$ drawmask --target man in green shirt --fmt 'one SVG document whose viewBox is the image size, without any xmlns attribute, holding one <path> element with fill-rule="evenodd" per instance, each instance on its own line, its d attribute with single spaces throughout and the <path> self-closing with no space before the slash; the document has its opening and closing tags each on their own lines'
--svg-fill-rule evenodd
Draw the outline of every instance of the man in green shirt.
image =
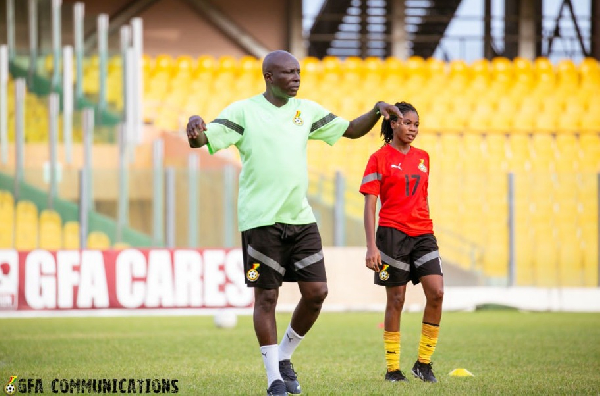
<svg viewBox="0 0 600 396">
<path fill-rule="evenodd" d="M 295 98 L 300 85 L 300 68 L 298 60 L 287 51 L 273 51 L 264 58 L 262 69 L 266 85 L 265 93 L 233 103 L 219 114 L 218 118 L 208 124 L 199 116 L 191 116 L 186 129 L 190 146 L 196 148 L 207 145 L 211 154 L 235 144 L 240 153 L 242 165 L 239 181 L 238 206 L 238 222 L 242 237 L 246 284 L 254 289 L 254 326 L 267 374 L 267 395 L 299 394 L 301 389 L 291 362 L 292 353 L 315 322 L 328 292 L 321 239 L 314 215 L 307 201 L 308 176 L 306 147 L 309 139 L 323 140 L 331 146 L 342 136 L 353 139 L 363 136 L 372 129 L 382 114 L 387 120 L 391 114 L 403 118 L 395 106 L 380 101 L 368 112 L 350 122 L 334 115 L 314 101 Z M 298 282 L 301 297 L 281 343 L 277 346 L 277 334 L 275 314 L 279 288 L 283 281 Z"/>
</svg>

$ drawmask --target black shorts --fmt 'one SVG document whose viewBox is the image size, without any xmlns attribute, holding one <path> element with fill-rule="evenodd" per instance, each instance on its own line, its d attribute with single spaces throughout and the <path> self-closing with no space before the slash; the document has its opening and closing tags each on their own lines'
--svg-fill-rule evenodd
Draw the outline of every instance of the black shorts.
<svg viewBox="0 0 600 396">
<path fill-rule="evenodd" d="M 242 245 L 244 262 L 245 282 L 249 287 L 259 287 L 265 289 L 274 289 L 280 287 L 283 281 L 290 282 L 302 281 L 307 282 L 326 282 L 326 276 L 321 237 L 316 223 L 301 225 L 296 225 L 277 223 L 270 226 L 265 226 L 247 230 L 242 232 Z"/>
<path fill-rule="evenodd" d="M 406 285 L 410 280 L 414 284 L 418 284 L 422 276 L 435 274 L 442 275 L 442 265 L 436 238 L 433 234 L 426 234 L 412 237 L 399 230 L 389 227 L 378 227 L 376 235 L 376 243 L 381 255 L 382 269 L 374 275 L 375 284 L 386 286 L 393 286 Z"/>
</svg>

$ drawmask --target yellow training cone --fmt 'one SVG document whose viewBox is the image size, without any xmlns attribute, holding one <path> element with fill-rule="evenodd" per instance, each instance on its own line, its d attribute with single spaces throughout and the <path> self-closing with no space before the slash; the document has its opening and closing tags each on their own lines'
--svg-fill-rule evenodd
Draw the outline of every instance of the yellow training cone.
<svg viewBox="0 0 600 396">
<path fill-rule="evenodd" d="M 460 369 L 455 369 L 450 372 L 449 375 L 452 376 L 459 377 L 463 377 L 474 376 L 471 372 L 465 369 L 459 368 Z"/>
</svg>

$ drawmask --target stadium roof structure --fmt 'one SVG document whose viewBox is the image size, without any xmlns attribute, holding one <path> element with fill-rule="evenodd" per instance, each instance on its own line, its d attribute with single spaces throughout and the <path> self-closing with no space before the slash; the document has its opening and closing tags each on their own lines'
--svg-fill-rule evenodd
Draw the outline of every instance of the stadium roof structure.
<svg viewBox="0 0 600 396">
<path fill-rule="evenodd" d="M 447 60 L 461 57 L 452 54 L 449 43 L 476 42 L 481 56 L 489 59 L 500 56 L 512 59 L 518 56 L 531 59 L 541 56 L 565 58 L 600 57 L 600 2 L 596 0 L 469 0 L 468 5 L 477 4 L 480 15 L 469 14 L 470 23 L 475 21 L 477 28 L 454 38 L 450 29 L 464 17 L 460 11 L 468 0 L 324 0 L 310 27 L 303 31 L 303 22 L 310 19 L 303 12 L 303 3 L 309 0 L 262 0 L 258 3 L 239 0 L 116 0 L 109 2 L 93 0 L 64 0 L 63 15 L 63 42 L 70 43 L 72 30 L 70 7 L 77 2 L 86 3 L 85 52 L 93 52 L 97 44 L 94 13 L 109 14 L 109 32 L 113 38 L 133 17 L 142 16 L 147 40 L 143 45 L 150 54 L 168 52 L 175 54 L 250 55 L 260 58 L 270 50 L 286 48 L 300 58 L 308 55 L 320 58 L 329 55 L 340 57 L 357 56 L 363 58 L 370 56 L 407 58 L 414 55 L 426 58 L 433 56 Z M 16 35 L 6 34 L 9 48 L 17 47 L 24 51 L 29 47 L 27 29 L 29 1 L 6 0 L 7 7 L 0 7 L 0 43 L 7 29 L 8 5 L 12 5 Z M 38 39 L 40 47 L 51 47 L 50 21 L 41 15 L 49 15 L 51 1 L 40 1 L 38 5 L 40 32 Z M 556 4 L 560 5 L 558 14 L 550 15 L 547 10 Z M 178 40 L 166 36 L 181 38 L 191 36 L 199 40 Z M 504 11 L 500 15 L 494 12 L 499 4 Z M 176 23 L 180 19 L 187 20 L 184 24 Z"/>
<path fill-rule="evenodd" d="M 308 55 L 320 58 L 329 55 L 341 57 L 356 56 L 364 58 L 369 56 L 406 58 L 413 55 L 425 58 L 433 56 L 436 52 L 449 61 L 449 57 L 442 45 L 450 24 L 455 18 L 462 0 L 325 0 L 310 30 L 308 37 L 309 44 Z M 543 13 L 544 0 L 503 0 L 502 35 L 498 41 L 492 33 L 492 0 L 480 0 L 484 8 L 482 45 L 484 57 L 488 59 L 499 56 L 511 58 L 519 56 L 531 59 L 536 57 L 557 54 L 562 57 L 580 56 L 600 58 L 600 3 L 594 0 L 590 1 L 589 13 L 583 18 L 574 12 L 573 0 L 561 0 L 559 13 L 555 18 Z M 585 33 L 582 24 L 590 27 Z M 551 28 L 542 22 L 549 20 Z M 555 45 L 564 40 L 566 45 Z"/>
</svg>

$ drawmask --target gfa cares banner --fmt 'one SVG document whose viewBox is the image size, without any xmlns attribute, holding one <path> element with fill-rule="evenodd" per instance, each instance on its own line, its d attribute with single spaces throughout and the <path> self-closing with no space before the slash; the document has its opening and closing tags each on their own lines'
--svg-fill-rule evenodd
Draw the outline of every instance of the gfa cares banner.
<svg viewBox="0 0 600 396">
<path fill-rule="evenodd" d="M 58 251 L 36 250 L 24 252 L 13 250 L 0 250 L 0 310 L 50 310 L 95 309 L 198 308 L 250 307 L 253 301 L 252 289 L 245 287 L 242 254 L 240 249 L 169 250 L 164 249 L 127 249 L 106 251 L 88 250 L 68 250 Z"/>
</svg>

